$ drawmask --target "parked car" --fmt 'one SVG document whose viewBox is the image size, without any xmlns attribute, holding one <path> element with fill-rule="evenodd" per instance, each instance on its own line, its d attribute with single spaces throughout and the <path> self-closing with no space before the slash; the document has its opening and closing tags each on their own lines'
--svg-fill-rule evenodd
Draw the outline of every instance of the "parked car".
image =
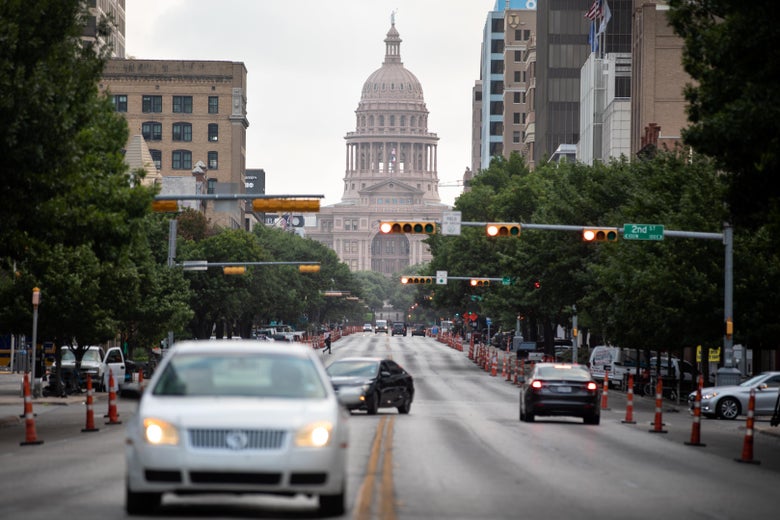
<svg viewBox="0 0 780 520">
<path fill-rule="evenodd" d="M 400 335 L 406 336 L 407 334 L 407 329 L 405 323 L 401 322 L 395 322 L 392 326 L 392 331 L 391 336 Z"/>
<path fill-rule="evenodd" d="M 82 386 L 86 386 L 87 374 L 91 377 L 93 388 L 100 391 L 109 389 L 109 373 L 113 374 L 114 382 L 114 391 L 125 382 L 126 366 L 124 356 L 120 347 L 112 347 L 106 350 L 99 346 L 89 346 L 84 348 L 80 365 L 80 371 L 79 376 Z M 61 355 L 62 368 L 66 370 L 75 369 L 76 359 L 74 351 L 63 345 Z"/>
<path fill-rule="evenodd" d="M 425 336 L 426 334 L 426 329 L 425 325 L 421 324 L 415 324 L 412 329 L 411 336 Z"/>
<path fill-rule="evenodd" d="M 740 415 L 747 414 L 750 390 L 755 388 L 755 402 L 754 415 L 770 415 L 774 413 L 780 389 L 780 371 L 771 371 L 759 374 L 737 385 L 718 386 L 703 388 L 702 391 L 700 412 L 703 416 L 720 418 L 730 420 L 736 419 Z M 696 391 L 689 393 L 688 400 L 690 409 L 693 410 L 696 395 Z"/>
<path fill-rule="evenodd" d="M 414 386 L 413 377 L 394 361 L 389 359 L 369 357 L 350 357 L 336 360 L 327 367 L 327 372 L 342 404 L 349 410 L 366 410 L 369 415 L 375 415 L 379 408 L 395 407 L 402 414 L 408 414 L 414 397 Z"/>
<path fill-rule="evenodd" d="M 164 358 L 143 393 L 136 385 L 128 385 L 120 392 L 123 398 L 140 399 L 137 411 L 129 420 L 126 442 L 126 509 L 128 514 L 151 514 L 160 503 L 163 493 L 185 494 L 214 493 L 234 494 L 317 495 L 320 516 L 338 516 L 344 514 L 347 474 L 348 416 L 340 404 L 321 363 L 309 346 L 297 343 L 216 340 L 207 342 L 186 342 L 175 344 Z"/>
<path fill-rule="evenodd" d="M 366 332 L 373 332 L 373 328 L 371 323 L 365 323 L 363 326 L 363 331 Z"/>
<path fill-rule="evenodd" d="M 583 418 L 585 424 L 600 424 L 600 393 L 599 386 L 585 365 L 566 363 L 537 363 L 527 378 L 520 377 L 517 381 L 521 383 L 520 394 L 519 415 L 520 421 L 533 422 L 536 416 L 574 416 Z"/>
</svg>

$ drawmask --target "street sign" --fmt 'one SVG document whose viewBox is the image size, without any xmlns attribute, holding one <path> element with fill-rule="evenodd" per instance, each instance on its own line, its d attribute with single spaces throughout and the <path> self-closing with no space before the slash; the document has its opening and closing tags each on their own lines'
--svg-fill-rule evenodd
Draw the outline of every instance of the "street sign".
<svg viewBox="0 0 780 520">
<path fill-rule="evenodd" d="M 182 263 L 183 270 L 188 271 L 206 271 L 208 268 L 208 260 L 198 260 L 186 261 L 185 259 Z"/>
<path fill-rule="evenodd" d="M 511 285 L 511 278 L 509 277 L 503 277 L 502 280 L 502 285 Z"/>
<path fill-rule="evenodd" d="M 461 211 L 449 211 L 442 213 L 442 226 L 441 231 L 442 235 L 461 235 Z"/>
<path fill-rule="evenodd" d="M 663 240 L 664 236 L 664 225 L 644 224 L 624 224 L 623 239 L 626 240 Z"/>
<path fill-rule="evenodd" d="M 447 271 L 437 271 L 436 274 L 436 284 L 441 285 L 447 285 L 447 275 L 448 275 Z"/>
</svg>

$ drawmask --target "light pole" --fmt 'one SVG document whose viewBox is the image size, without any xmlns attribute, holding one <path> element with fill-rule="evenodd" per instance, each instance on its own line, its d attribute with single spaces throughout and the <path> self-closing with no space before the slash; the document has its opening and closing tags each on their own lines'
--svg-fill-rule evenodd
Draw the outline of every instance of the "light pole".
<svg viewBox="0 0 780 520">
<path fill-rule="evenodd" d="M 37 389 L 37 385 L 35 385 L 36 371 L 36 359 L 37 337 L 38 308 L 40 301 L 40 288 L 34 287 L 32 293 L 33 315 L 32 344 L 31 350 L 32 352 L 31 377 L 31 382 L 35 390 L 33 393 L 33 397 L 38 397 Z"/>
</svg>

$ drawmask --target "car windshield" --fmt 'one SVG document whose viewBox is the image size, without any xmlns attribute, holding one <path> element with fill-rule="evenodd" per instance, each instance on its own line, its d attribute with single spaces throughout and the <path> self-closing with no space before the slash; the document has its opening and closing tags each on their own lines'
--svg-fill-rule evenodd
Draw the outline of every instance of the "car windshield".
<svg viewBox="0 0 780 520">
<path fill-rule="evenodd" d="M 330 365 L 327 369 L 328 374 L 332 377 L 362 377 L 371 378 L 376 377 L 378 370 L 378 363 L 374 361 L 337 361 Z"/>
<path fill-rule="evenodd" d="M 82 358 L 82 362 L 100 362 L 101 360 L 98 350 L 94 349 L 85 350 Z M 61 356 L 63 362 L 71 362 L 75 363 L 75 356 L 73 352 L 68 348 L 63 348 Z"/>
<path fill-rule="evenodd" d="M 762 382 L 767 376 L 767 374 L 759 374 L 739 384 L 739 386 L 744 387 L 752 387 L 756 386 Z"/>
<path fill-rule="evenodd" d="M 556 379 L 572 381 L 589 381 L 591 378 L 590 373 L 581 368 L 575 367 L 553 366 L 549 366 L 545 367 L 539 367 L 536 374 L 538 378 L 548 380 L 556 380 Z"/>
<path fill-rule="evenodd" d="M 175 355 L 166 366 L 153 390 L 153 395 L 164 396 L 224 396 L 309 399 L 321 399 L 327 397 L 327 391 L 311 359 L 279 354 L 238 354 L 234 355 L 213 353 L 185 353 Z"/>
</svg>

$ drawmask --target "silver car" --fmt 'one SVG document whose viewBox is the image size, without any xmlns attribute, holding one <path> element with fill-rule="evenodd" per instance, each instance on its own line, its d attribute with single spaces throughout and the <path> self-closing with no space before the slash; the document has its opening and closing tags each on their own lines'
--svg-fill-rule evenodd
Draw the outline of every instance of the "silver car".
<svg viewBox="0 0 780 520">
<path fill-rule="evenodd" d="M 702 389 L 701 412 L 702 416 L 715 417 L 731 420 L 735 419 L 740 415 L 747 414 L 750 390 L 755 388 L 755 415 L 770 415 L 774 413 L 780 387 L 780 370 L 771 372 L 764 372 L 749 379 L 738 385 L 708 387 Z M 696 392 L 689 393 L 688 400 L 690 409 L 693 410 Z"/>
<path fill-rule="evenodd" d="M 140 398 L 137 412 L 128 424 L 126 448 L 126 511 L 131 515 L 152 513 L 161 503 L 163 494 L 248 494 L 255 493 L 293 496 L 299 494 L 317 496 L 320 516 L 339 516 L 345 512 L 346 458 L 348 439 L 347 412 L 339 403 L 322 364 L 311 347 L 303 344 L 246 340 L 218 340 L 177 343 L 165 356 L 145 390 L 123 388 L 121 396 Z"/>
</svg>

